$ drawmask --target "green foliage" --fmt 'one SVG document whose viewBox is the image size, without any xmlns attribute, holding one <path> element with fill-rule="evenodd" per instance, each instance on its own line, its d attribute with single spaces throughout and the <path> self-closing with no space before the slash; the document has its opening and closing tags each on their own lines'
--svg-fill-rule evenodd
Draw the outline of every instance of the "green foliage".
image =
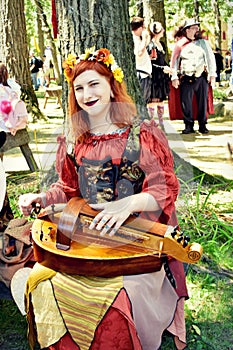
<svg viewBox="0 0 233 350">
<path fill-rule="evenodd" d="M 226 90 L 214 89 L 213 90 L 213 96 L 214 100 L 216 100 L 223 101 L 227 99 L 227 95 Z"/>
<path fill-rule="evenodd" d="M 191 0 L 178 1 L 168 0 L 164 0 L 165 9 L 169 19 L 178 14 L 179 14 L 179 18 L 182 18 L 182 14 L 188 17 L 194 17 L 195 15 L 195 1 Z M 205 18 L 206 15 L 210 15 L 213 19 L 212 13 L 213 15 L 213 1 L 209 0 L 199 0 L 198 2 L 200 19 L 201 18 Z M 221 16 L 222 18 L 226 20 L 230 18 L 233 13 L 233 9 L 229 2 L 227 2 L 223 0 L 216 0 L 220 10 Z"/>
<path fill-rule="evenodd" d="M 25 317 L 22 316 L 14 302 L 11 300 L 0 300 L 0 346 L 1 350 L 29 350 L 27 338 L 27 323 Z"/>
<path fill-rule="evenodd" d="M 28 45 L 34 50 L 36 50 L 37 45 L 35 44 L 38 36 L 37 19 L 37 9 L 36 5 L 35 0 L 25 0 L 25 12 L 26 26 L 28 41 Z M 39 0 L 42 5 L 47 17 L 51 19 L 51 1 L 49 0 Z M 39 54 L 38 51 L 37 54 Z M 50 24 L 51 26 L 51 21 Z"/>
<path fill-rule="evenodd" d="M 231 213 L 233 201 L 232 196 L 232 189 L 233 185 L 231 183 L 222 190 L 222 184 L 212 185 L 210 189 L 207 186 L 203 187 L 202 184 L 204 178 L 204 174 L 196 189 L 189 190 L 189 195 L 187 195 L 187 187 L 182 199 L 183 203 L 181 210 L 178 209 L 179 222 L 182 230 L 189 233 L 190 237 L 202 245 L 206 256 L 214 260 L 216 264 L 222 267 L 229 267 L 233 268 L 233 257 L 231 253 L 233 244 L 233 222 L 226 221 L 228 217 L 226 213 Z M 221 193 L 220 201 L 216 202 L 211 202 L 216 193 Z M 224 207 L 224 214 L 220 213 Z"/>
</svg>

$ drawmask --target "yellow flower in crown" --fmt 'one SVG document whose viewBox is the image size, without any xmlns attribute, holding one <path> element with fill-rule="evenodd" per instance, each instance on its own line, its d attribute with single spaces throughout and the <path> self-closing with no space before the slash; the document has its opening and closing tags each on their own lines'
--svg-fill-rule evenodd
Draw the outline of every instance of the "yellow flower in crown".
<svg viewBox="0 0 233 350">
<path fill-rule="evenodd" d="M 73 69 L 77 61 L 77 56 L 74 54 L 68 54 L 68 56 L 65 62 L 65 63 L 69 68 Z"/>
<path fill-rule="evenodd" d="M 80 54 L 80 58 L 79 56 L 80 60 L 87 60 L 93 56 L 95 52 L 95 48 L 93 45 L 93 47 L 85 49 L 85 53 L 81 55 Z"/>
<path fill-rule="evenodd" d="M 117 82 L 122 83 L 124 76 L 124 74 L 121 68 L 117 65 L 114 57 L 107 48 L 102 48 L 96 51 L 94 46 L 93 46 L 90 48 L 85 49 L 85 53 L 80 55 L 77 58 L 77 56 L 73 54 L 69 54 L 63 65 L 64 69 L 64 74 L 69 82 L 72 75 L 72 69 L 74 68 L 75 64 L 77 64 L 81 61 L 87 61 L 85 60 L 92 61 L 96 61 L 105 64 L 112 73 L 114 77 L 114 78 Z"/>
<path fill-rule="evenodd" d="M 114 78 L 114 79 L 120 83 L 122 83 L 124 76 L 124 74 L 121 68 L 119 67 L 118 67 L 113 70 L 112 71 Z"/>
<path fill-rule="evenodd" d="M 63 66 L 64 70 L 64 74 L 68 82 L 70 82 L 70 79 L 72 75 L 72 71 L 74 67 L 77 62 L 77 56 L 74 54 L 68 54 L 68 56 L 66 60 L 64 61 Z"/>
</svg>

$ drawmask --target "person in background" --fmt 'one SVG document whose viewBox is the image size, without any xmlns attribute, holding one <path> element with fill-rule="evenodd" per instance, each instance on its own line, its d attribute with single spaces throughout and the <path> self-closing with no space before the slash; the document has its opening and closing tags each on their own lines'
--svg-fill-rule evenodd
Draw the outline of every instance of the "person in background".
<svg viewBox="0 0 233 350">
<path fill-rule="evenodd" d="M 220 48 L 216 48 L 215 52 L 214 52 L 216 64 L 216 85 L 217 87 L 222 86 L 221 83 L 221 72 L 223 71 L 224 67 L 224 66 L 223 62 L 224 58 L 221 53 L 221 49 Z"/>
<path fill-rule="evenodd" d="M 33 51 L 31 51 L 30 54 L 30 68 L 32 83 L 34 87 L 35 91 L 38 91 L 40 85 L 38 81 L 38 76 L 39 70 L 40 70 L 38 66 L 36 57 L 35 56 Z"/>
<path fill-rule="evenodd" d="M 201 24 L 193 19 L 187 19 L 181 29 L 179 35 L 180 39 L 176 42 L 171 59 L 171 67 L 173 70 L 171 79 L 172 81 L 172 86 L 177 89 L 180 87 L 180 101 L 181 103 L 185 128 L 182 132 L 184 134 L 194 133 L 194 120 L 192 103 L 194 94 L 196 95 L 197 105 L 197 118 L 199 126 L 199 132 L 205 134 L 209 132 L 206 126 L 207 120 L 208 83 L 209 84 L 214 87 L 216 74 L 216 68 L 215 57 L 208 41 L 203 39 L 199 40 L 196 35 L 200 33 L 199 26 Z"/>
<path fill-rule="evenodd" d="M 44 80 L 42 85 L 46 87 L 49 87 L 50 83 L 50 70 L 51 62 L 50 58 L 47 58 L 46 55 L 43 55 L 43 69 L 42 67 L 43 75 L 43 80 Z"/>
<path fill-rule="evenodd" d="M 6 120 L 5 116 L 7 115 L 11 112 L 12 108 L 11 101 L 14 99 L 19 99 L 21 94 L 21 88 L 19 84 L 12 78 L 9 78 L 8 70 L 6 65 L 4 63 L 0 63 L 0 131 L 9 132 L 10 132 L 10 130 L 7 126 L 6 124 Z"/>
<path fill-rule="evenodd" d="M 7 66 L 2 62 L 0 60 L 0 84 L 9 88 L 16 94 L 18 98 L 20 98 L 21 92 L 21 87 L 13 78 L 9 77 Z"/>
<path fill-rule="evenodd" d="M 229 51 L 228 50 L 225 54 L 224 64 L 225 72 L 225 78 L 228 82 L 229 81 L 231 76 L 232 70 L 232 61 L 231 52 Z"/>
<path fill-rule="evenodd" d="M 23 214 L 27 216 L 31 211 L 33 202 L 39 203 L 43 207 L 58 203 L 65 203 L 73 197 L 82 197 L 97 213 L 90 224 L 89 230 L 97 229 L 100 237 L 113 236 L 131 214 L 135 213 L 140 217 L 168 225 L 177 225 L 175 203 L 179 190 L 179 183 L 174 172 L 173 157 L 166 138 L 153 119 L 140 122 L 141 117 L 137 115 L 136 107 L 128 94 L 123 78 L 123 72 L 108 49 L 104 48 L 97 50 L 88 48 L 81 56 L 70 55 L 64 63 L 64 73 L 70 83 L 69 106 L 69 113 L 73 129 L 74 142 L 73 149 L 67 148 L 63 137 L 57 153 L 59 180 L 43 193 L 31 193 L 20 195 L 19 205 Z M 163 332 L 167 329 L 174 337 L 177 349 L 185 349 L 184 301 L 187 295 L 183 264 L 170 257 L 167 261 L 168 273 L 163 268 L 157 272 L 111 278 L 73 275 L 56 272 L 37 263 L 29 276 L 27 288 L 27 297 L 29 329 L 29 338 L 32 349 L 36 338 L 42 348 L 53 350 L 69 349 L 76 350 L 81 348 L 104 350 L 109 349 L 127 350 L 158 349 L 161 344 Z"/>
<path fill-rule="evenodd" d="M 151 78 L 152 68 L 150 59 L 149 55 L 147 51 L 147 46 L 150 40 L 148 31 L 145 28 L 144 23 L 144 19 L 140 17 L 133 17 L 131 24 L 134 46 L 134 51 L 136 63 L 136 67 L 137 75 L 139 80 L 144 101 L 145 101 L 146 105 L 149 101 L 151 93 Z"/>
<path fill-rule="evenodd" d="M 152 74 L 151 93 L 150 100 L 148 106 L 149 114 L 151 118 L 154 118 L 157 112 L 158 121 L 160 126 L 163 131 L 164 129 L 164 124 L 163 120 L 164 110 L 164 100 L 168 99 L 169 91 L 169 76 L 172 72 L 172 69 L 168 65 L 165 60 L 165 44 L 161 40 L 164 34 L 164 29 L 160 22 L 153 22 L 150 26 L 150 34 L 151 40 L 147 48 L 149 54 L 151 59 L 152 69 Z"/>
</svg>

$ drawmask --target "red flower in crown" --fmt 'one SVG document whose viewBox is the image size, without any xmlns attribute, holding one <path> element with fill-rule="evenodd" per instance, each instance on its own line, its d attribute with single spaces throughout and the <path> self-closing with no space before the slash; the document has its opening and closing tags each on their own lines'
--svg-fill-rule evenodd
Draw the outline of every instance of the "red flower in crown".
<svg viewBox="0 0 233 350">
<path fill-rule="evenodd" d="M 102 62 L 108 66 L 113 64 L 114 63 L 114 59 L 112 55 L 109 50 L 105 48 L 102 48 L 97 51 L 96 50 L 96 54 L 95 56 L 97 61 Z"/>
</svg>

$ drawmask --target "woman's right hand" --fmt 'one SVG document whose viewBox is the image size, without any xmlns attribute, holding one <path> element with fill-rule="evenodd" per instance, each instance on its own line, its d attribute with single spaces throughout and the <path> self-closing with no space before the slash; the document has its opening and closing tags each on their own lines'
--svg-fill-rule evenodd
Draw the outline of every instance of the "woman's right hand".
<svg viewBox="0 0 233 350">
<path fill-rule="evenodd" d="M 18 204 L 22 214 L 25 216 L 29 216 L 31 213 L 33 207 L 32 206 L 32 202 L 37 203 L 41 205 L 42 208 L 43 206 L 42 195 L 40 194 L 28 193 L 20 196 L 19 199 Z"/>
<path fill-rule="evenodd" d="M 173 80 L 172 81 L 172 86 L 177 89 L 178 89 L 179 85 L 180 85 L 179 80 L 180 79 L 175 79 Z"/>
</svg>

